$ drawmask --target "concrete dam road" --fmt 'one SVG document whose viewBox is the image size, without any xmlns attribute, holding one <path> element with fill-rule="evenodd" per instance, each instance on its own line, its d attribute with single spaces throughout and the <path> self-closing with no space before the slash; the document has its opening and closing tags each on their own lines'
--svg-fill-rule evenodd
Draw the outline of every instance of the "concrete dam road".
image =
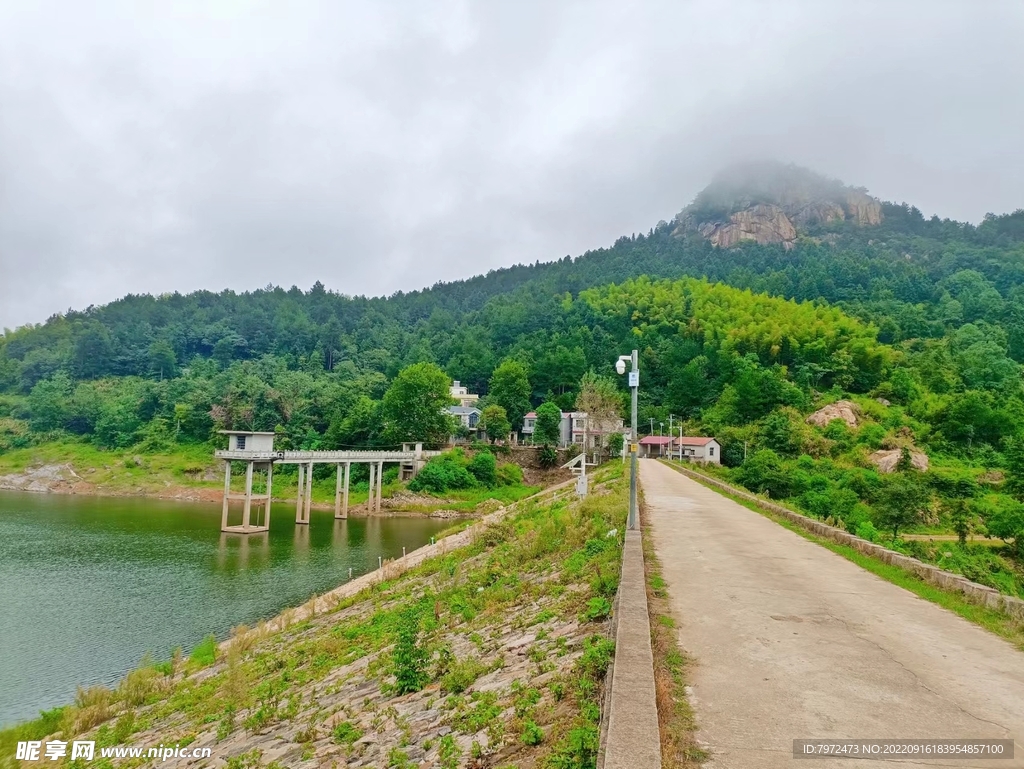
<svg viewBox="0 0 1024 769">
<path fill-rule="evenodd" d="M 640 481 L 681 644 L 694 661 L 689 674 L 700 740 L 713 756 L 706 766 L 742 769 L 893 766 L 1024 767 L 1024 654 L 1007 642 L 949 612 L 875 576 L 852 563 L 707 488 L 655 460 L 640 461 Z M 793 759 L 793 739 L 839 739 L 1015 739 L 1014 760 L 908 758 L 903 760 Z"/>
</svg>

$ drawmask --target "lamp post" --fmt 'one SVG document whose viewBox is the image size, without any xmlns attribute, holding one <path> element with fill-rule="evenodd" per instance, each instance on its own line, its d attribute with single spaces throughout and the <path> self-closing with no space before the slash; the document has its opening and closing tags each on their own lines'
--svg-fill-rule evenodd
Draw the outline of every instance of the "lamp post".
<svg viewBox="0 0 1024 769">
<path fill-rule="evenodd" d="M 628 360 L 631 364 L 628 381 L 632 396 L 631 409 L 631 422 L 630 453 L 631 457 L 630 496 L 627 529 L 638 529 L 637 512 L 637 468 L 638 446 L 637 405 L 639 381 L 638 358 L 638 351 L 634 349 L 631 355 L 620 356 L 615 365 L 617 373 L 621 375 L 626 374 L 626 364 Z"/>
</svg>

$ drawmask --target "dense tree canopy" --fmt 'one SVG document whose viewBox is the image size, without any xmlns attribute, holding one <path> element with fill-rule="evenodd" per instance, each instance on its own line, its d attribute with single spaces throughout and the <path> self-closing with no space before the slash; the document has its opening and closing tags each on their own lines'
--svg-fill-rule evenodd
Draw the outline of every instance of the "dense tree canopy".
<svg viewBox="0 0 1024 769">
<path fill-rule="evenodd" d="M 965 507 L 1013 542 L 1024 491 L 1024 402 L 1020 365 L 1024 360 L 1024 211 L 988 216 L 978 226 L 924 217 L 910 205 L 882 204 L 882 224 L 862 227 L 842 221 L 808 227 L 791 247 L 749 244 L 719 250 L 696 235 L 677 236 L 669 223 L 617 240 L 612 247 L 546 264 L 522 265 L 420 291 L 373 299 L 332 294 L 318 283 L 307 291 L 269 287 L 260 291 L 129 296 L 108 305 L 72 312 L 0 335 L 0 451 L 61 439 L 89 441 L 103 448 L 167 449 L 181 443 L 204 443 L 224 428 L 275 430 L 281 448 L 380 447 L 411 439 L 444 442 L 453 427 L 444 413 L 450 379 L 459 379 L 487 405 L 501 407 L 514 430 L 531 407 L 557 414 L 578 405 L 584 376 L 610 377 L 619 354 L 640 350 L 640 422 L 681 418 L 686 430 L 719 436 L 727 465 L 739 466 L 750 487 L 799 500 L 806 509 L 841 516 L 855 529 L 910 489 L 881 479 L 869 460 L 870 453 L 912 445 L 927 452 L 933 462 L 924 493 L 968 501 Z M 861 424 L 812 427 L 804 421 L 813 408 L 844 397 L 857 400 Z M 626 394 L 624 379 L 613 376 L 601 386 Z M 967 478 L 972 492 L 958 495 Z"/>
</svg>

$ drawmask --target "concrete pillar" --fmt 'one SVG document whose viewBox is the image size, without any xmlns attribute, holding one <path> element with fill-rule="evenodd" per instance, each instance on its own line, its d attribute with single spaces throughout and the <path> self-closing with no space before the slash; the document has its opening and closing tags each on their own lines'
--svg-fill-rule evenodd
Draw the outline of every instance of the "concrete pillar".
<svg viewBox="0 0 1024 769">
<path fill-rule="evenodd" d="M 304 487 L 305 465 L 300 463 L 298 466 L 298 487 L 296 513 L 296 523 L 299 524 L 303 523 L 302 517 L 304 501 Z"/>
<path fill-rule="evenodd" d="M 272 497 L 272 482 L 273 462 L 269 462 L 267 468 L 267 473 L 266 492 L 267 496 L 266 503 L 264 524 L 269 530 L 270 522 L 271 505 Z"/>
<path fill-rule="evenodd" d="M 334 504 L 335 508 L 335 517 L 336 519 L 341 517 L 341 496 L 342 474 L 342 464 L 338 463 L 336 466 L 336 487 Z"/>
<path fill-rule="evenodd" d="M 245 495 L 243 511 L 243 530 L 248 530 L 250 526 L 252 487 L 254 467 L 255 462 L 250 460 L 247 464 L 246 474 Z"/>
<path fill-rule="evenodd" d="M 306 485 L 305 507 L 304 514 L 304 523 L 309 524 L 310 520 L 311 503 L 311 499 L 313 483 L 313 462 L 310 462 L 307 470 Z"/>
<path fill-rule="evenodd" d="M 375 492 L 375 474 L 376 464 L 371 461 L 368 465 L 369 475 L 368 494 L 367 505 L 366 509 L 368 514 L 373 512 Z"/>
<path fill-rule="evenodd" d="M 231 462 L 225 459 L 225 481 L 222 506 L 222 525 L 221 530 L 226 532 L 228 524 L 229 502 L 231 474 Z"/>
<path fill-rule="evenodd" d="M 378 466 L 377 486 L 376 505 L 376 511 L 379 515 L 381 511 L 382 489 L 383 477 L 383 461 L 381 461 Z"/>
<path fill-rule="evenodd" d="M 336 502 L 336 518 L 348 518 L 350 475 L 351 462 L 344 462 L 344 473 L 342 490 L 341 495 L 341 504 L 340 513 L 338 512 L 337 501 Z M 341 466 L 339 464 L 339 474 L 341 470 Z"/>
</svg>

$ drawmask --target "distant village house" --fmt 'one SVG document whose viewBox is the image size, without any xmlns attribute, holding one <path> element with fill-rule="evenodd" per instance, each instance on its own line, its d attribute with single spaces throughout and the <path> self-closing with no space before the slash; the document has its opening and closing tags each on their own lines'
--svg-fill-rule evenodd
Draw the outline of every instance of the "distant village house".
<svg viewBox="0 0 1024 769">
<path fill-rule="evenodd" d="M 559 447 L 564 448 L 573 444 L 583 447 L 585 442 L 588 451 L 594 449 L 607 446 L 609 436 L 624 431 L 622 418 L 591 419 L 586 412 L 561 412 Z M 521 431 L 526 442 L 532 442 L 536 421 L 536 412 L 532 411 L 525 415 Z"/>
<path fill-rule="evenodd" d="M 460 380 L 455 380 L 450 387 L 450 395 L 457 404 L 448 407 L 447 412 L 455 417 L 468 434 L 469 440 L 476 439 L 482 414 L 481 410 L 475 406 L 480 396 L 476 394 L 469 393 L 466 387 L 461 385 Z M 452 436 L 451 443 L 457 442 L 459 436 Z"/>
<path fill-rule="evenodd" d="M 682 437 L 658 436 L 646 436 L 639 441 L 641 457 L 657 457 L 675 458 L 687 461 L 720 464 L 721 458 L 721 448 L 719 443 L 715 438 L 686 436 Z"/>
</svg>

